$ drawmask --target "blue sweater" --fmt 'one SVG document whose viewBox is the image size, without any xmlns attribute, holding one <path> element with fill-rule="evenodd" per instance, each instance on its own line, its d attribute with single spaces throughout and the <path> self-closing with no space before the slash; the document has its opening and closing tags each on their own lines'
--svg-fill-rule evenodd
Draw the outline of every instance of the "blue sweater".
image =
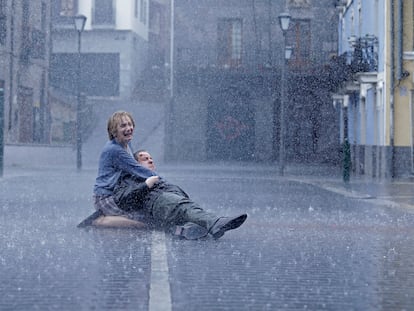
<svg viewBox="0 0 414 311">
<path fill-rule="evenodd" d="M 99 160 L 98 176 L 97 176 L 93 191 L 95 195 L 113 195 L 113 190 L 119 179 L 126 175 L 131 175 L 137 177 L 143 181 L 149 177 L 156 175 L 154 172 L 138 164 L 138 163 L 129 152 L 113 139 L 107 142 L 104 147 Z"/>
</svg>

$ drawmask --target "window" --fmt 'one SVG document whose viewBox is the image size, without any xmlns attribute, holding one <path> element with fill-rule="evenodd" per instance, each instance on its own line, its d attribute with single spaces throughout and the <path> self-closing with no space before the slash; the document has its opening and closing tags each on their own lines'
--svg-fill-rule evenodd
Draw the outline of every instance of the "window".
<svg viewBox="0 0 414 311">
<path fill-rule="evenodd" d="M 219 21 L 218 26 L 218 62 L 220 66 L 227 67 L 238 67 L 241 65 L 242 57 L 242 19 L 224 19 Z"/>
<path fill-rule="evenodd" d="M 31 57 L 36 58 L 44 59 L 46 54 L 46 36 L 45 32 L 40 31 L 36 29 L 32 29 L 31 34 L 30 55 Z"/>
<path fill-rule="evenodd" d="M 6 4 L 6 0 L 0 0 L 0 45 L 5 45 L 6 41 L 7 33 L 7 29 L 6 27 L 7 23 Z"/>
<path fill-rule="evenodd" d="M 42 2 L 41 7 L 41 30 L 42 32 L 46 32 L 47 30 L 47 8 L 46 3 Z"/>
<path fill-rule="evenodd" d="M 24 0 L 22 4 L 22 27 L 26 27 L 29 25 L 30 13 L 30 5 L 29 0 Z"/>
<path fill-rule="evenodd" d="M 30 11 L 30 7 L 29 0 L 24 0 L 22 4 L 22 19 L 23 21 L 21 25 L 21 31 L 22 41 L 20 49 L 20 60 L 23 64 L 27 64 L 29 61 L 31 49 L 31 30 L 29 25 Z"/>
<path fill-rule="evenodd" d="M 147 0 L 140 0 L 140 22 L 144 24 L 146 24 L 147 20 Z"/>
<path fill-rule="evenodd" d="M 293 46 L 293 53 L 291 58 L 289 62 L 290 66 L 300 68 L 301 66 L 308 65 L 310 61 L 311 53 L 311 35 L 310 20 L 292 20 L 287 32 L 286 43 L 287 46 Z"/>
<path fill-rule="evenodd" d="M 289 6 L 299 7 L 308 6 L 310 5 L 310 0 L 289 0 Z"/>
<path fill-rule="evenodd" d="M 3 14 L 6 15 L 6 4 L 7 0 L 0 0 L 0 14 L 3 15 Z"/>
<path fill-rule="evenodd" d="M 73 25 L 73 21 L 72 17 L 77 13 L 76 11 L 78 0 L 58 0 L 54 1 L 43 1 L 46 5 L 46 9 L 50 5 L 51 7 L 51 17 L 53 24 L 58 25 Z M 46 3 L 50 2 L 50 4 L 46 4 Z M 47 21 L 44 22 L 47 23 Z"/>
<path fill-rule="evenodd" d="M 75 9 L 75 0 L 60 0 L 60 16 L 73 16 L 76 14 Z"/>
<path fill-rule="evenodd" d="M 95 0 L 94 3 L 94 8 L 93 21 L 92 21 L 94 25 L 113 25 L 114 23 L 114 15 L 113 0 Z"/>
</svg>

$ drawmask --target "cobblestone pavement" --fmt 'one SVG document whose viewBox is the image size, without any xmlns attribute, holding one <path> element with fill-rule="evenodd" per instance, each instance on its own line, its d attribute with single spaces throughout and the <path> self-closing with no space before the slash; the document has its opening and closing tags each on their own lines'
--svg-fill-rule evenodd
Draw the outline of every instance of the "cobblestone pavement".
<svg viewBox="0 0 414 311">
<path fill-rule="evenodd" d="M 283 178 L 265 166 L 252 168 L 232 167 L 188 166 L 177 169 L 167 167 L 159 172 L 169 180 L 180 185 L 205 208 L 221 215 L 232 215 L 247 211 L 249 217 L 241 228 L 227 233 L 219 240 L 188 241 L 175 239 L 162 233 L 143 230 L 111 229 L 78 230 L 75 225 L 92 212 L 91 192 L 96 170 L 85 170 L 79 173 L 68 168 L 45 170 L 6 168 L 4 177 L 0 179 L 0 298 L 0 310 L 283 310 L 410 310 L 414 304 L 414 217 L 412 205 L 413 184 L 408 180 L 377 184 L 356 180 L 347 185 L 328 172 L 318 174 L 291 169 Z"/>
</svg>

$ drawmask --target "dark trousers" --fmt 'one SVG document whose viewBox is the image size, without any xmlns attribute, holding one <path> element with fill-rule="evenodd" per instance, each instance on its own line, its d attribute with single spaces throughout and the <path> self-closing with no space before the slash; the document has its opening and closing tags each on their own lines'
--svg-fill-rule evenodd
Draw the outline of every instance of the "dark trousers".
<svg viewBox="0 0 414 311">
<path fill-rule="evenodd" d="M 173 192 L 162 192 L 154 201 L 152 205 L 144 207 L 156 222 L 163 226 L 169 227 L 175 225 L 181 225 L 187 222 L 193 222 L 207 229 L 211 228 L 218 218 L 217 216 L 204 210 L 197 204 L 188 198 Z"/>
</svg>

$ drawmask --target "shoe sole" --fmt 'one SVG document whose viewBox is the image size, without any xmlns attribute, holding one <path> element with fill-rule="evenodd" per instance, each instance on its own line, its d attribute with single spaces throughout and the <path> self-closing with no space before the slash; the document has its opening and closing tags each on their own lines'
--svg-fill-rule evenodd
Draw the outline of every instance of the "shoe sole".
<svg viewBox="0 0 414 311">
<path fill-rule="evenodd" d="M 223 226 L 220 230 L 213 234 L 212 235 L 214 239 L 217 239 L 223 236 L 225 232 L 230 230 L 235 229 L 241 226 L 247 218 L 247 214 L 243 214 L 233 219 Z"/>
</svg>

